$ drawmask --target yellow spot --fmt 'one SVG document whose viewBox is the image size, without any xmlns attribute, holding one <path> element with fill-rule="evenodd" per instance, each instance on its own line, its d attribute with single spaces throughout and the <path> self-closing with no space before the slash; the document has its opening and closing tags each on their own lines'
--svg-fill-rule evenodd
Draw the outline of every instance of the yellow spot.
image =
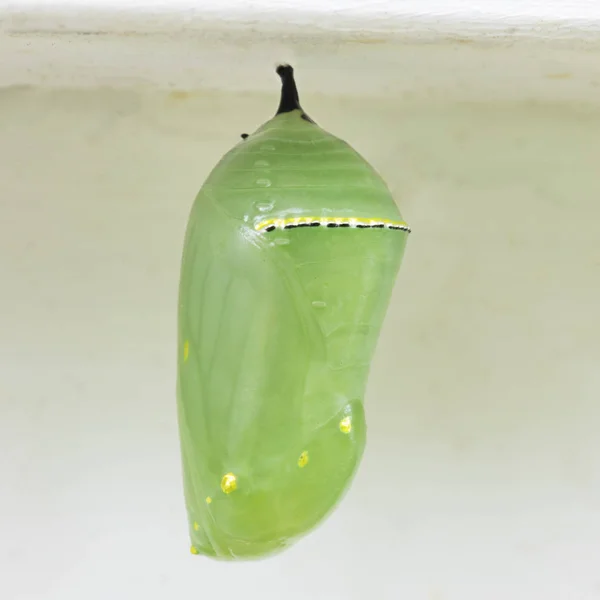
<svg viewBox="0 0 600 600">
<path fill-rule="evenodd" d="M 199 530 L 199 526 L 197 522 L 194 522 L 193 526 L 195 531 L 198 531 Z"/>
<path fill-rule="evenodd" d="M 205 501 L 207 504 L 211 504 L 212 502 L 212 498 L 209 496 L 207 496 L 205 500 Z"/>
<path fill-rule="evenodd" d="M 300 456 L 297 462 L 298 466 L 301 468 L 305 467 L 306 465 L 309 461 L 309 456 L 307 451 L 303 451 Z"/>
<path fill-rule="evenodd" d="M 195 555 L 199 554 L 199 553 L 198 549 L 194 546 L 191 546 L 190 550 L 191 554 Z"/>
<path fill-rule="evenodd" d="M 184 343 L 183 354 L 184 361 L 187 361 L 189 356 L 189 341 L 187 341 Z"/>
<path fill-rule="evenodd" d="M 346 416 L 340 421 L 339 425 L 340 431 L 346 434 L 350 433 L 352 429 L 352 425 L 351 418 L 350 416 Z"/>
<path fill-rule="evenodd" d="M 228 473 L 223 476 L 221 483 L 221 489 L 225 494 L 229 494 L 237 489 L 237 481 L 236 476 L 232 473 Z"/>
</svg>

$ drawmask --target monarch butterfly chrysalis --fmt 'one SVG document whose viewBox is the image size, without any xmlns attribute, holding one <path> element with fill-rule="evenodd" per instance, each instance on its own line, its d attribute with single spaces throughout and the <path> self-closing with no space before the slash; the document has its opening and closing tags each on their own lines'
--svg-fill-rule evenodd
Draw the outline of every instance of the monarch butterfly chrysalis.
<svg viewBox="0 0 600 600">
<path fill-rule="evenodd" d="M 291 65 L 276 68 L 283 85 L 277 114 L 228 152 L 210 174 L 193 203 L 184 242 L 179 295 L 177 397 L 186 504 L 192 553 L 227 559 L 259 558 L 281 550 L 314 528 L 334 509 L 351 483 L 365 448 L 366 427 L 363 403 L 369 368 L 403 255 L 409 230 L 382 178 L 347 143 L 322 130 L 301 108 Z"/>
</svg>

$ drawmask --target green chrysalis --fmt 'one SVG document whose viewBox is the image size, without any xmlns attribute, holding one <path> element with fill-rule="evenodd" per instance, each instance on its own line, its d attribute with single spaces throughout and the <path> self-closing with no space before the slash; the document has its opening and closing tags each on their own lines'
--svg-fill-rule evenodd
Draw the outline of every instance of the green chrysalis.
<svg viewBox="0 0 600 600">
<path fill-rule="evenodd" d="M 350 485 L 365 449 L 366 427 L 363 403 L 369 368 L 402 258 L 409 230 L 383 180 L 363 158 L 346 143 L 321 129 L 301 108 L 291 65 L 276 69 L 282 81 L 281 103 L 275 116 L 229 151 L 211 172 L 193 204 L 184 243 L 179 294 L 177 395 L 185 494 L 192 553 L 227 559 L 259 558 L 281 550 L 318 525 L 332 511 Z"/>
</svg>

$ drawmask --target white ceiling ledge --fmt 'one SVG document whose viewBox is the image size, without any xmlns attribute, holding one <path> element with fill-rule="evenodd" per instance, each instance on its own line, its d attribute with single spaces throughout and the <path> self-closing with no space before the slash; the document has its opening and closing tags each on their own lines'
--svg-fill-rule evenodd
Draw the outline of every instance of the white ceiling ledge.
<svg viewBox="0 0 600 600">
<path fill-rule="evenodd" d="M 225 23 L 251 23 L 255 25 L 279 25 L 286 29 L 299 26 L 323 30 L 352 31 L 423 32 L 433 26 L 447 32 L 462 32 L 493 31 L 510 33 L 521 32 L 543 36 L 554 36 L 558 34 L 577 35 L 598 29 L 600 18 L 600 4 L 595 0 L 446 0 L 375 0 L 369 3 L 362 0 L 207 0 L 200 2 L 192 0 L 14 0 L 4 3 L 17 17 L 16 26 L 20 28 L 40 27 L 45 30 L 61 30 L 68 29 L 94 31 L 109 30 L 126 25 L 136 31 L 163 31 L 177 20 L 192 25 L 195 20 L 208 20 Z"/>
<path fill-rule="evenodd" d="M 304 93 L 387 96 L 408 94 L 429 99 L 483 101 L 513 100 L 597 102 L 600 79 L 600 2 L 596 0 L 479 0 L 384 0 L 368 2 L 361 0 L 202 0 L 70 0 L 18 0 L 2 5 L 0 36 L 0 54 L 4 59 L 0 74 L 0 85 L 92 86 L 107 85 L 114 87 L 148 85 L 174 89 L 220 89 L 237 92 L 273 92 L 273 63 L 286 60 L 298 67 Z"/>
</svg>

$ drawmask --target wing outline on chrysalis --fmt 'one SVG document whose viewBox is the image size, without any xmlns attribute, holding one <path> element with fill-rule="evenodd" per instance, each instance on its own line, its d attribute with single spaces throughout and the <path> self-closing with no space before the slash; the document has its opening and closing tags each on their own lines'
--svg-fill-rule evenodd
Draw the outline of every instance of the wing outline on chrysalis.
<svg viewBox="0 0 600 600">
<path fill-rule="evenodd" d="M 276 114 L 230 150 L 209 174 L 192 205 L 183 248 L 179 289 L 177 399 L 185 499 L 192 554 L 227 560 L 261 558 L 284 550 L 323 522 L 347 492 L 361 461 L 366 441 L 364 399 L 371 362 L 410 231 L 382 178 L 350 145 L 319 127 L 302 109 L 292 67 L 280 64 L 281 96 Z"/>
</svg>

